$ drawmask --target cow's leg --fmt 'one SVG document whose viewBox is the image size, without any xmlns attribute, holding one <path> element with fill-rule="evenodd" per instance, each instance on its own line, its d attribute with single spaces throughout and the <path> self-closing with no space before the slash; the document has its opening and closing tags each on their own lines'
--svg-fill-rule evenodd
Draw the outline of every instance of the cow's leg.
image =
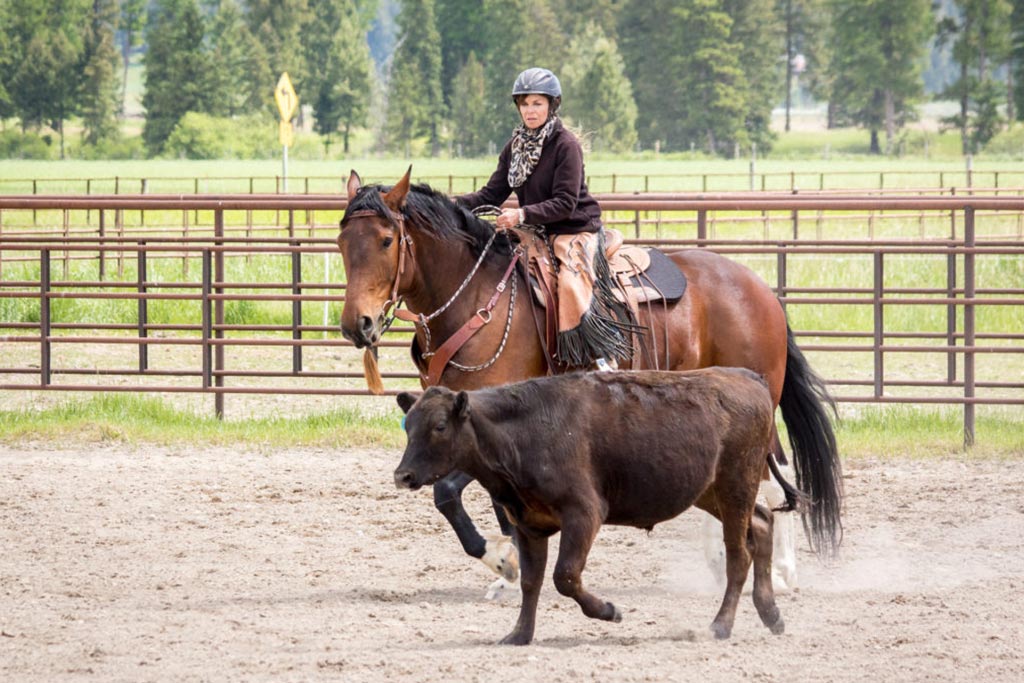
<svg viewBox="0 0 1024 683">
<path fill-rule="evenodd" d="M 515 548 L 505 539 L 485 539 L 478 531 L 463 505 L 461 496 L 466 486 L 473 481 L 472 477 L 462 472 L 456 471 L 435 483 L 433 489 L 435 506 L 449 522 L 467 554 L 480 560 L 499 576 L 511 582 L 516 580 L 518 570 L 515 558 Z"/>
<path fill-rule="evenodd" d="M 778 592 L 797 589 L 796 542 L 795 512 L 775 512 L 774 516 L 773 533 L 772 578 L 774 590 Z M 710 513 L 702 519 L 701 534 L 707 564 L 719 587 L 724 587 L 726 582 L 725 561 L 722 538 L 722 526 Z M 769 508 L 779 507 L 786 503 L 781 486 L 773 479 L 760 482 L 759 500 L 766 503 Z"/>
<path fill-rule="evenodd" d="M 582 575 L 588 554 L 600 525 L 596 517 L 591 515 L 571 516 L 566 515 L 563 519 L 559 552 L 554 574 L 554 582 L 557 590 L 563 595 L 573 598 L 579 605 L 586 616 L 607 621 L 620 622 L 623 614 L 611 603 L 604 601 L 584 589 L 582 581 Z"/>
<path fill-rule="evenodd" d="M 723 540 L 726 551 L 726 588 L 721 607 L 711 626 L 714 636 L 719 639 L 729 638 L 731 633 L 740 596 L 750 568 L 751 556 L 747 546 L 747 536 L 750 523 L 750 507 L 738 504 L 740 500 L 732 499 L 728 505 L 719 504 L 723 530 Z"/>
<path fill-rule="evenodd" d="M 531 642 L 534 634 L 537 606 L 547 560 L 548 544 L 548 537 L 533 537 L 525 534 L 517 528 L 515 532 L 516 543 L 520 551 L 520 557 L 522 600 L 519 616 L 514 630 L 501 640 L 500 644 L 525 645 Z"/>
<path fill-rule="evenodd" d="M 762 621 L 774 634 L 784 633 L 784 623 L 775 602 L 772 579 L 773 515 L 769 509 L 761 505 L 756 505 L 750 524 L 749 535 L 751 552 L 753 556 L 754 574 L 753 600 Z"/>
</svg>

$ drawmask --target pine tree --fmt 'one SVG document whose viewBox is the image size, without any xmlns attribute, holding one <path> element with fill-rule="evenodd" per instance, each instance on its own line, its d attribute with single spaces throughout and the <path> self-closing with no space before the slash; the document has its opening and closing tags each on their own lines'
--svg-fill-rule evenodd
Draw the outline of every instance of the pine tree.
<svg viewBox="0 0 1024 683">
<path fill-rule="evenodd" d="M 272 93 L 275 84 L 281 73 L 287 72 L 297 92 L 304 93 L 307 74 L 303 32 L 311 17 L 308 0 L 247 0 L 248 11 L 246 15 L 250 30 L 269 58 L 270 69 L 273 79 L 266 87 L 267 91 Z M 300 122 L 302 118 L 301 107 L 298 115 Z"/>
<path fill-rule="evenodd" d="M 487 93 L 484 67 L 471 51 L 464 65 L 453 81 L 450 107 L 453 127 L 458 133 L 455 138 L 456 152 L 459 156 L 470 156 L 483 155 L 487 150 L 488 137 L 487 112 Z"/>
<path fill-rule="evenodd" d="M 520 122 L 511 98 L 512 87 L 516 77 L 522 70 L 532 67 L 545 67 L 558 74 L 565 62 L 566 46 L 564 36 L 555 16 L 545 0 L 484 0 L 484 12 L 488 50 L 481 58 L 484 64 L 488 95 L 487 102 L 488 140 L 498 146 L 504 143 L 513 127 Z"/>
<path fill-rule="evenodd" d="M 329 149 L 334 134 L 342 127 L 344 152 L 348 153 L 352 126 L 362 125 L 366 122 L 371 92 L 371 64 L 365 31 L 361 25 L 356 6 L 352 0 L 312 0 L 313 20 L 306 30 L 307 64 L 309 69 L 308 88 L 311 93 L 316 131 L 325 137 L 325 146 Z"/>
<path fill-rule="evenodd" d="M 725 0 L 723 7 L 733 20 L 728 39 L 738 54 L 740 68 L 743 73 L 742 86 L 744 91 L 742 96 L 746 105 L 743 124 L 746 136 L 751 143 L 757 144 L 759 150 L 768 150 L 775 138 L 771 130 L 772 109 L 779 100 L 787 71 L 784 64 L 780 66 L 780 59 L 785 57 L 785 36 L 784 23 L 775 10 L 775 0 Z"/>
<path fill-rule="evenodd" d="M 441 55 L 434 11 L 434 0 L 406 0 L 398 17 L 399 37 L 389 75 L 387 107 L 387 129 L 389 146 L 393 150 L 403 152 L 408 151 L 413 140 L 423 136 L 428 136 L 432 154 L 438 154 L 441 140 L 444 106 L 441 82 Z"/>
<path fill-rule="evenodd" d="M 486 53 L 486 35 L 483 10 L 483 0 L 436 0 L 436 16 L 438 32 L 440 37 L 442 64 L 442 83 L 447 103 L 451 106 L 456 77 L 465 66 L 471 54 L 478 56 Z"/>
<path fill-rule="evenodd" d="M 246 114 L 261 113 L 271 117 L 276 110 L 272 94 L 276 80 L 270 68 L 268 55 L 247 26 L 241 7 L 233 0 L 221 0 L 218 10 L 211 20 L 209 33 L 211 49 L 210 58 L 210 87 L 217 94 L 210 113 L 222 116 L 237 116 Z"/>
<path fill-rule="evenodd" d="M 13 22 L 10 13 L 12 9 L 9 2 L 0 2 L 0 122 L 9 117 L 14 115 L 14 107 L 8 89 L 8 85 L 16 58 L 10 28 Z"/>
<path fill-rule="evenodd" d="M 123 114 L 126 106 L 128 73 L 131 60 L 131 51 L 140 44 L 146 20 L 146 8 L 147 0 L 120 0 L 120 14 L 119 27 L 122 38 L 121 56 L 122 60 L 122 83 L 121 100 L 119 110 Z"/>
<path fill-rule="evenodd" d="M 960 103 L 960 113 L 945 120 L 960 129 L 963 154 L 975 152 L 989 140 L 1003 124 L 997 108 L 1000 97 L 994 96 L 998 88 L 990 81 L 994 80 L 993 71 L 1010 57 L 1012 47 L 1011 36 L 1011 18 L 1013 7 L 1008 0 L 955 0 L 960 12 L 960 17 L 944 17 L 939 23 L 939 36 L 942 41 L 952 40 L 953 59 L 960 65 L 960 76 L 945 94 L 956 97 Z"/>
<path fill-rule="evenodd" d="M 871 134 L 871 152 L 880 153 L 879 133 L 885 130 L 887 154 L 893 151 L 897 131 L 916 115 L 914 105 L 923 91 L 921 65 L 926 43 L 931 34 L 932 23 L 929 0 L 905 0 L 899 3 L 892 3 L 885 0 L 868 0 L 858 3 L 830 0 L 832 14 L 833 58 L 830 66 L 833 82 L 832 102 L 837 109 L 837 117 L 868 129 Z"/>
<path fill-rule="evenodd" d="M 119 64 L 119 55 L 115 43 L 115 31 L 118 18 L 117 0 L 93 0 L 90 20 L 85 42 L 84 67 L 84 79 L 81 104 L 81 112 L 85 133 L 84 139 L 87 143 L 95 144 L 103 140 L 114 138 L 118 136 L 117 114 L 120 105 L 119 98 L 117 72 Z"/>
<path fill-rule="evenodd" d="M 712 154 L 731 153 L 735 144 L 746 145 L 750 138 L 745 128 L 749 89 L 739 59 L 739 51 L 731 41 L 733 22 L 720 0 L 634 0 L 623 8 L 622 48 L 639 110 L 638 131 L 643 142 L 652 145 L 661 140 L 667 150 L 703 149 Z"/>
<path fill-rule="evenodd" d="M 614 41 L 608 38 L 596 23 L 591 23 L 570 43 L 568 59 L 563 70 L 562 84 L 565 95 L 565 115 L 591 139 L 592 149 L 620 152 L 630 151 L 637 142 L 636 124 L 637 110 L 629 80 L 625 77 L 623 60 Z"/>
<path fill-rule="evenodd" d="M 82 84 L 84 45 L 83 29 L 87 24 L 88 3 L 84 0 L 52 0 L 48 2 L 33 2 L 26 0 L 11 0 L 11 18 L 15 19 L 10 34 L 16 43 L 15 50 L 21 63 L 15 63 L 8 90 L 14 110 L 21 119 L 23 128 L 48 124 L 59 133 L 62 159 L 65 154 L 64 122 L 79 111 Z"/>
<path fill-rule="evenodd" d="M 196 0 L 166 0 L 152 8 L 147 28 L 148 50 L 145 59 L 145 87 L 142 103 L 146 111 L 143 139 L 150 154 L 156 155 L 162 152 L 165 142 L 181 118 L 188 112 L 208 113 L 216 108 L 214 101 L 215 92 L 208 81 L 210 72 L 208 55 L 203 48 L 204 24 Z"/>
</svg>

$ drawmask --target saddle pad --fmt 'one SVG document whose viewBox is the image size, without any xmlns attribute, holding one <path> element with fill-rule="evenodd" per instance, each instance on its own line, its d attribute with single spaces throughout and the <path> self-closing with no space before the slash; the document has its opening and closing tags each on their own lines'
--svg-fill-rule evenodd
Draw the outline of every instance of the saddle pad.
<svg viewBox="0 0 1024 683">
<path fill-rule="evenodd" d="M 628 246 L 616 251 L 614 263 L 610 263 L 613 273 L 622 282 L 627 279 L 638 302 L 651 302 L 664 300 L 670 303 L 677 301 L 684 295 L 687 285 L 686 277 L 670 258 L 657 249 Z M 535 301 L 542 306 L 548 305 L 533 271 L 534 263 L 531 263 L 529 278 Z M 639 268 L 641 274 L 625 277 L 628 273 L 633 273 Z M 621 292 L 615 291 L 616 297 L 621 299 Z"/>
<path fill-rule="evenodd" d="M 684 274 L 668 256 L 658 249 L 648 248 L 643 250 L 649 258 L 649 266 L 640 273 L 629 277 L 631 283 L 641 295 L 639 301 L 651 301 L 664 300 L 668 302 L 678 301 L 685 293 L 687 285 L 687 280 Z"/>
</svg>

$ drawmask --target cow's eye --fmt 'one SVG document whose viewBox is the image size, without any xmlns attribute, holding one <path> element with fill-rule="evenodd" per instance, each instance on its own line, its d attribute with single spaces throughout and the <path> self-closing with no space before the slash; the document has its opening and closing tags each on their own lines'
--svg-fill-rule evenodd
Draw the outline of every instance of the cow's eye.
<svg viewBox="0 0 1024 683">
<path fill-rule="evenodd" d="M 388 237 L 384 239 L 382 244 L 383 248 L 387 249 L 391 246 L 393 242 L 393 238 L 392 237 Z"/>
</svg>

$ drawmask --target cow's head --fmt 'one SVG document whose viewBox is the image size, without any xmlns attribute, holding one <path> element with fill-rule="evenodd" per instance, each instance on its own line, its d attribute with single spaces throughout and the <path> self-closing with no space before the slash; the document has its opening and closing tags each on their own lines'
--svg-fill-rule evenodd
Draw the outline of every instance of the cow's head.
<svg viewBox="0 0 1024 683">
<path fill-rule="evenodd" d="M 431 387 L 421 395 L 405 392 L 397 396 L 398 404 L 406 414 L 405 425 L 407 444 L 401 461 L 394 474 L 396 486 L 413 490 L 436 482 L 458 468 L 459 457 L 473 447 L 475 440 L 469 420 L 470 413 L 469 396 L 465 391 L 455 392 L 443 387 Z"/>
</svg>

